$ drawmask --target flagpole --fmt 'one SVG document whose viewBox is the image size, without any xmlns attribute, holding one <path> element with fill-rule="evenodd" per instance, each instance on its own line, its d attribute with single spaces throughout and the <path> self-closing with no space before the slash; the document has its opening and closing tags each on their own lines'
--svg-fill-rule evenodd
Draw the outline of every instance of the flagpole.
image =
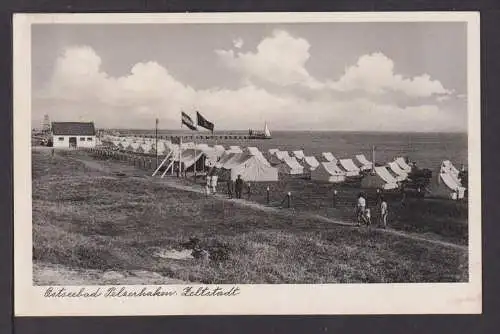
<svg viewBox="0 0 500 334">
<path fill-rule="evenodd" d="M 179 177 L 182 177 L 182 132 L 180 136 L 179 147 Z M 182 128 L 182 115 L 181 117 L 181 130 Z"/>
<path fill-rule="evenodd" d="M 372 145 L 372 173 L 374 172 L 375 168 L 375 147 L 376 146 Z"/>
<path fill-rule="evenodd" d="M 155 148 L 156 164 L 156 168 L 158 168 L 158 118 L 156 118 L 155 135 Z"/>
<path fill-rule="evenodd" d="M 196 147 L 196 133 L 194 136 L 194 155 L 195 159 L 194 166 L 194 179 L 196 183 L 196 161 L 197 163 L 196 156 L 196 152 L 197 154 Z"/>
</svg>

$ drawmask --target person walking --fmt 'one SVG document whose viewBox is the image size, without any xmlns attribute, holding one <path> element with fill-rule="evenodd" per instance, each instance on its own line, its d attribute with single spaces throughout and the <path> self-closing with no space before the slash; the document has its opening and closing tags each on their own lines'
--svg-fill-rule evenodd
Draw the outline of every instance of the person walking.
<svg viewBox="0 0 500 334">
<path fill-rule="evenodd" d="M 383 228 L 386 228 L 387 226 L 388 206 L 388 205 L 384 198 L 382 197 L 381 196 L 380 207 L 380 214 L 381 224 Z"/>
<path fill-rule="evenodd" d="M 240 174 L 238 176 L 235 182 L 235 186 L 236 198 L 240 199 L 241 198 L 241 194 L 243 189 L 243 181 Z"/>
<path fill-rule="evenodd" d="M 217 190 L 217 186 L 218 176 L 216 175 L 212 175 L 211 181 L 212 191 L 213 194 L 216 194 Z"/>
<path fill-rule="evenodd" d="M 230 177 L 229 180 L 227 182 L 227 188 L 228 196 L 231 200 L 233 197 L 233 193 L 234 183 L 232 179 Z"/>
<path fill-rule="evenodd" d="M 361 193 L 359 193 L 357 201 L 357 205 L 356 209 L 357 209 L 356 215 L 357 217 L 357 221 L 358 225 L 360 225 L 362 217 L 362 216 L 365 212 L 366 206 L 366 200 L 363 194 Z"/>
</svg>

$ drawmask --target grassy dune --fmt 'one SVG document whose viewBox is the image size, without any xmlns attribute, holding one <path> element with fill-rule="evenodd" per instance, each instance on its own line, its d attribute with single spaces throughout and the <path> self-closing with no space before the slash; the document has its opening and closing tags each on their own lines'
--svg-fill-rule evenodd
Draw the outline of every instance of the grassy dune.
<svg viewBox="0 0 500 334">
<path fill-rule="evenodd" d="M 308 283 L 357 282 L 446 282 L 467 280 L 467 255 L 464 251 L 400 237 L 373 230 L 337 226 L 296 216 L 285 215 L 248 208 L 196 193 L 169 188 L 148 178 L 121 177 L 87 168 L 84 164 L 63 155 L 52 157 L 46 152 L 33 151 L 33 215 L 34 263 L 55 264 L 77 269 L 125 271 L 146 270 L 179 280 L 207 283 Z M 210 260 L 173 260 L 153 256 L 158 249 L 182 249 L 185 242 L 192 236 L 199 237 L 202 245 L 211 255 Z"/>
</svg>

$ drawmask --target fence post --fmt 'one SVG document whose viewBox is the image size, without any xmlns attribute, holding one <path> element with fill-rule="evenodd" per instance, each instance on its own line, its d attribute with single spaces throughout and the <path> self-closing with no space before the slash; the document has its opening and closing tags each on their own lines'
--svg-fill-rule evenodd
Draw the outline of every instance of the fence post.
<svg viewBox="0 0 500 334">
<path fill-rule="evenodd" d="M 291 192 L 288 192 L 287 195 L 287 207 L 290 208 L 291 206 Z"/>
<path fill-rule="evenodd" d="M 270 202 L 270 190 L 269 186 L 267 186 L 266 193 L 267 193 L 266 195 L 266 199 L 268 206 Z"/>
</svg>

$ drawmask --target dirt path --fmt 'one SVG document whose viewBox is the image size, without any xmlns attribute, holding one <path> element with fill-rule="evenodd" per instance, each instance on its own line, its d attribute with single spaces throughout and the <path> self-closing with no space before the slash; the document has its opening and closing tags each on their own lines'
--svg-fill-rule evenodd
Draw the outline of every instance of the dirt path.
<svg viewBox="0 0 500 334">
<path fill-rule="evenodd" d="M 222 201 L 235 203 L 238 205 L 266 212 L 270 212 L 287 217 L 302 217 L 352 228 L 360 228 L 353 224 L 333 219 L 316 214 L 308 213 L 298 213 L 294 211 L 290 211 L 268 206 L 243 199 L 230 199 L 220 194 L 211 195 Z M 376 228 L 377 231 L 409 239 L 426 242 L 446 247 L 464 251 L 468 250 L 467 246 L 460 245 L 445 241 L 427 238 L 419 235 L 400 231 L 389 228 L 385 229 Z M 177 180 L 170 178 L 150 177 L 146 178 L 132 177 L 133 179 L 148 182 L 154 182 L 176 189 L 204 194 L 204 189 L 198 185 L 188 185 L 180 184 Z M 89 160 L 72 157 L 70 158 L 85 164 L 88 168 L 111 174 L 115 171 L 94 160 Z"/>
</svg>

